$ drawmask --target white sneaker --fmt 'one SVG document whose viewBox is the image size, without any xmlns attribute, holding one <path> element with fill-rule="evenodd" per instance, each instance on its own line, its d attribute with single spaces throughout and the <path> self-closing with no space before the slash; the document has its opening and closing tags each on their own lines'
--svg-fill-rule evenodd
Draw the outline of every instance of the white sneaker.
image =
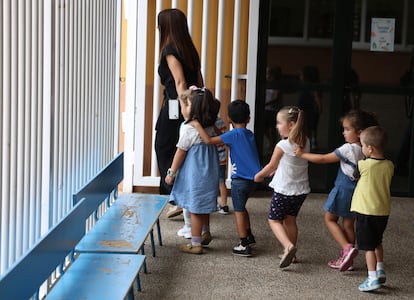
<svg viewBox="0 0 414 300">
<path fill-rule="evenodd" d="M 187 239 L 191 239 L 192 236 L 191 231 L 191 227 L 186 225 L 184 225 L 179 231 L 178 229 L 177 235 L 183 237 Z"/>
</svg>

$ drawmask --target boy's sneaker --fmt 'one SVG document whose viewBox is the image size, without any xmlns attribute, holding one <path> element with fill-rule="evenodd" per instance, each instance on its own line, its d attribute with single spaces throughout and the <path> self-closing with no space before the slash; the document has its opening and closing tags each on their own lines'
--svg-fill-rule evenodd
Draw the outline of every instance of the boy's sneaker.
<svg viewBox="0 0 414 300">
<path fill-rule="evenodd" d="M 352 266 L 353 262 L 353 260 L 356 256 L 358 254 L 358 250 L 355 248 L 354 248 L 352 244 L 348 244 L 346 248 L 343 250 L 342 257 L 342 261 L 340 265 L 339 270 L 341 272 L 348 270 L 349 267 Z"/>
<path fill-rule="evenodd" d="M 226 204 L 225 206 L 219 206 L 218 209 L 218 213 L 225 215 L 229 214 L 229 208 Z"/>
<path fill-rule="evenodd" d="M 252 235 L 248 235 L 247 238 L 247 245 L 250 247 L 255 247 L 256 245 L 255 237 Z"/>
<path fill-rule="evenodd" d="M 210 232 L 209 231 L 205 231 L 207 232 L 202 233 L 202 237 L 201 244 L 202 246 L 206 246 L 212 241 L 212 237 Z"/>
<path fill-rule="evenodd" d="M 370 280 L 368 277 L 360 286 L 359 284 L 359 290 L 364 292 L 371 291 L 378 289 L 382 286 L 381 285 L 379 281 L 379 279 Z"/>
<path fill-rule="evenodd" d="M 377 274 L 378 280 L 380 284 L 384 284 L 386 281 L 386 275 L 384 270 L 380 269 L 378 271 L 377 269 Z"/>
<path fill-rule="evenodd" d="M 185 253 L 196 254 L 201 254 L 203 253 L 203 249 L 201 245 L 199 246 L 194 246 L 190 243 L 191 244 L 181 245 L 179 248 L 180 251 Z"/>
<path fill-rule="evenodd" d="M 241 244 L 237 245 L 239 246 L 234 247 L 232 252 L 233 252 L 234 255 L 243 256 L 249 257 L 253 255 L 252 254 L 251 247 L 248 245 L 244 246 Z"/>
<path fill-rule="evenodd" d="M 177 235 L 181 237 L 183 237 L 187 239 L 190 239 L 192 237 L 191 230 L 191 226 L 186 225 L 185 224 L 182 228 L 177 231 Z"/>
</svg>

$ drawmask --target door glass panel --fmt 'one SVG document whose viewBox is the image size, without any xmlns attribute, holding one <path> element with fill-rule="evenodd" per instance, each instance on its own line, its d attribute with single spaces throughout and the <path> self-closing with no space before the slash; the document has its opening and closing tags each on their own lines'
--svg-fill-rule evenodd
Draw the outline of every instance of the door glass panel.
<svg viewBox="0 0 414 300">
<path fill-rule="evenodd" d="M 285 37 L 303 37 L 304 20 L 305 10 L 305 0 L 272 0 L 271 3 L 271 9 L 269 34 L 270 36 Z"/>
<path fill-rule="evenodd" d="M 334 1 L 328 0 L 316 0 L 310 1 L 309 18 L 309 37 L 314 38 L 332 38 L 333 33 L 334 21 Z"/>
</svg>

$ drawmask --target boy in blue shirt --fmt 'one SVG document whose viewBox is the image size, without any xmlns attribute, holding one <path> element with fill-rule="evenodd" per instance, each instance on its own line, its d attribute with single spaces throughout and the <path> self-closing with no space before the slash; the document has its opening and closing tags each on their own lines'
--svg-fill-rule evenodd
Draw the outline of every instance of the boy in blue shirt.
<svg viewBox="0 0 414 300">
<path fill-rule="evenodd" d="M 249 130 L 246 127 L 250 119 L 250 109 L 248 104 L 242 100 L 235 100 L 230 103 L 228 107 L 228 116 L 233 127 L 233 129 L 219 136 L 211 137 L 205 132 L 201 125 L 196 124 L 195 127 L 206 144 L 224 144 L 229 147 L 232 166 L 231 183 L 231 193 L 236 222 L 237 231 L 241 242 L 233 248 L 233 254 L 243 256 L 251 256 L 252 252 L 251 247 L 255 245 L 255 239 L 251 229 L 249 214 L 246 208 L 246 204 L 249 197 L 256 187 L 254 180 L 254 175 L 262 169 L 259 159 L 254 134 Z"/>
</svg>

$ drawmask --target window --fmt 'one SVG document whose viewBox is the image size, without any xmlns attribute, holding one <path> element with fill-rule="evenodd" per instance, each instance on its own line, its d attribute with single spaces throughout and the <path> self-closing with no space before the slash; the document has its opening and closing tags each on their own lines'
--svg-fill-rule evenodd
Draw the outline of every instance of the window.
<svg viewBox="0 0 414 300">
<path fill-rule="evenodd" d="M 335 8 L 335 4 L 336 0 L 272 0 L 271 3 L 269 29 L 269 44 L 287 44 L 291 43 L 307 45 L 309 44 L 320 45 L 330 45 L 333 35 Z M 398 0 L 354 0 L 353 27 L 353 34 L 354 48 L 369 49 L 371 26 L 371 20 L 373 17 L 380 18 L 395 18 L 396 22 L 395 35 L 395 41 L 396 49 L 404 50 L 411 49 L 414 44 L 414 7 L 414 1 Z"/>
<path fill-rule="evenodd" d="M 270 36 L 289 37 L 303 37 L 304 21 L 304 17 L 305 13 L 304 9 L 303 0 L 283 0 L 281 1 L 271 1 L 271 11 L 270 26 L 269 30 Z"/>
</svg>

